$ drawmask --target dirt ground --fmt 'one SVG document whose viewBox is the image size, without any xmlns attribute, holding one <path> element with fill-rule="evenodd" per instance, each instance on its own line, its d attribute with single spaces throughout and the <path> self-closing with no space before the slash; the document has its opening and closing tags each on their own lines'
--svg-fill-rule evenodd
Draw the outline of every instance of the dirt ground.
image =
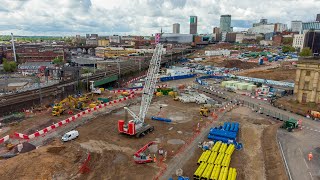
<svg viewBox="0 0 320 180">
<path fill-rule="evenodd" d="M 42 147 L 27 153 L 16 156 L 7 160 L 0 160 L 0 166 L 1 168 L 0 173 L 1 179 L 52 179 L 56 178 L 65 179 L 72 177 L 75 177 L 79 168 L 78 168 L 87 156 L 86 152 L 77 145 L 71 142 L 69 144 L 65 145 L 58 141 L 54 141 L 53 143 L 48 146 Z"/>
<path fill-rule="evenodd" d="M 3 127 L 6 127 L 7 131 L 0 131 L 0 136 L 3 137 L 3 136 L 12 134 L 16 132 L 27 134 L 31 134 L 38 130 L 40 130 L 51 125 L 72 116 L 69 114 L 67 109 L 61 116 L 53 116 L 51 115 L 52 109 L 52 107 L 47 108 L 44 108 L 41 112 L 37 111 L 27 114 L 26 117 L 18 122 L 14 122 L 6 124 L 2 124 Z M 120 96 L 120 94 L 111 93 L 106 91 L 99 95 L 94 95 L 92 101 L 96 100 L 97 100 L 98 97 L 110 97 L 110 95 L 113 99 L 117 99 L 117 96 Z M 73 113 L 75 114 L 82 111 L 77 109 L 72 109 Z M 58 104 L 59 101 L 54 102 Z"/>
<path fill-rule="evenodd" d="M 154 97 L 154 100 L 147 115 L 146 122 L 155 126 L 155 131 L 139 139 L 119 134 L 117 128 L 117 121 L 126 117 L 123 109 L 116 111 L 109 115 L 101 116 L 94 119 L 84 126 L 77 128 L 80 134 L 79 138 L 71 143 L 64 143 L 65 148 L 63 155 L 59 153 L 58 161 L 55 161 L 58 155 L 47 153 L 45 149 L 56 145 L 55 143 L 42 147 L 37 150 L 6 160 L 4 165 L 8 167 L 7 171 L 2 173 L 6 173 L 6 176 L 19 177 L 40 177 L 49 179 L 54 176 L 62 176 L 58 168 L 53 168 L 53 170 L 46 170 L 46 168 L 52 169 L 53 165 L 67 158 L 66 156 L 70 154 L 70 158 L 61 165 L 61 168 L 66 167 L 65 170 L 68 172 L 69 167 L 76 167 L 77 170 L 80 163 L 75 163 L 75 159 L 71 156 L 75 156 L 74 152 L 90 152 L 92 157 L 90 161 L 90 173 L 77 178 L 84 179 L 150 179 L 158 173 L 159 169 L 158 165 L 154 163 L 142 165 L 138 165 L 133 162 L 132 154 L 150 141 L 158 141 L 157 148 L 161 147 L 168 151 L 168 157 L 166 162 L 170 161 L 177 151 L 186 141 L 192 137 L 195 131 L 197 123 L 204 124 L 207 119 L 200 120 L 201 118 L 198 113 L 199 105 L 195 104 L 184 104 L 174 100 L 170 97 L 164 96 L 162 97 Z M 150 116 L 159 116 L 172 119 L 173 123 L 167 123 L 150 120 Z M 36 171 L 34 176 L 29 174 L 41 164 L 31 162 L 43 162 L 45 162 L 49 165 L 41 167 L 41 171 Z M 139 109 L 140 104 L 130 106 L 130 109 L 136 113 Z M 63 175 L 65 177 L 72 177 L 77 172 L 72 171 Z M 14 171 L 8 168 L 21 172 L 13 176 Z M 20 159 L 24 161 L 23 166 L 20 166 Z M 163 107 L 160 113 L 160 103 Z M 43 161 L 42 158 L 47 159 Z"/>
<path fill-rule="evenodd" d="M 298 103 L 294 98 L 294 96 L 286 96 L 281 98 L 280 98 L 275 101 L 274 104 L 275 106 L 280 108 L 281 109 L 285 109 L 287 110 L 303 116 L 306 116 L 309 110 L 320 111 L 320 105 L 318 105 L 314 103 Z"/>
<path fill-rule="evenodd" d="M 239 142 L 243 143 L 243 149 L 239 151 L 235 151 L 232 157 L 230 167 L 233 167 L 237 169 L 237 179 L 242 180 L 263 180 L 286 179 L 286 174 L 278 148 L 275 136 L 279 125 L 273 121 L 260 117 L 257 115 L 252 113 L 252 111 L 241 106 L 226 114 L 225 119 L 219 123 L 222 125 L 224 121 L 240 122 L 240 127 Z M 182 168 L 185 176 L 193 177 L 193 174 L 198 166 L 196 163 L 202 152 L 199 148 L 189 162 Z"/>
<path fill-rule="evenodd" d="M 282 81 L 291 81 L 291 82 L 295 80 L 296 69 L 293 67 L 287 67 L 283 66 L 278 68 L 263 70 L 256 70 L 258 71 L 253 70 L 249 72 L 240 72 L 239 75 L 244 76 L 252 77 L 257 78 L 273 80 Z"/>
<path fill-rule="evenodd" d="M 169 161 L 182 145 L 187 140 L 192 137 L 198 122 L 201 124 L 206 121 L 201 122 L 198 113 L 199 106 L 195 104 L 185 104 L 175 101 L 168 97 L 157 97 L 157 99 L 151 106 L 147 117 L 154 116 L 158 116 L 160 104 L 163 106 L 160 116 L 163 117 L 173 119 L 175 123 L 165 123 L 151 120 L 147 118 L 146 122 L 155 126 L 155 131 L 142 138 L 138 139 L 117 134 L 117 120 L 125 118 L 123 110 L 120 110 L 107 117 L 99 117 L 90 123 L 78 129 L 82 136 L 78 139 L 81 146 L 91 151 L 95 152 L 96 160 L 91 162 L 94 166 L 91 173 L 86 177 L 89 179 L 116 179 L 120 177 L 123 179 L 150 179 L 159 171 L 159 167 L 155 164 L 137 165 L 132 161 L 132 154 L 150 141 L 155 141 L 159 142 L 157 147 L 161 147 L 168 151 L 168 156 L 167 161 Z M 100 171 L 100 164 L 101 168 L 110 167 L 114 168 L 114 170 Z M 110 159 L 114 160 L 118 158 L 118 164 L 114 164 L 110 163 Z M 138 106 L 130 107 L 134 112 L 138 110 Z"/>
<path fill-rule="evenodd" d="M 223 57 L 219 56 L 215 57 L 211 56 L 213 57 L 206 57 L 206 60 L 200 62 L 200 64 L 206 65 L 210 65 L 218 67 L 222 67 L 231 68 L 236 67 L 240 69 L 249 69 L 261 66 L 256 63 L 252 62 L 247 62 L 239 60 L 231 59 L 227 59 Z"/>
</svg>

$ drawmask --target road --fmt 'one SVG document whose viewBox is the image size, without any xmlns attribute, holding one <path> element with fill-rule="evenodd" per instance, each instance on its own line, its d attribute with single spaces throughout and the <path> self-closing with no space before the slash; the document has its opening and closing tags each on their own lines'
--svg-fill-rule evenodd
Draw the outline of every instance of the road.
<svg viewBox="0 0 320 180">
<path fill-rule="evenodd" d="M 320 179 L 320 162 L 319 160 L 320 156 L 319 143 L 320 145 L 319 137 L 320 133 L 307 130 L 303 130 L 298 132 L 289 133 L 283 129 L 279 129 L 277 134 L 279 142 L 280 142 L 283 149 L 284 155 L 288 164 L 289 169 L 291 176 L 293 180 L 309 180 Z M 309 152 L 313 152 L 313 160 L 311 161 L 308 160 L 308 156 Z"/>
<path fill-rule="evenodd" d="M 283 129 L 279 129 L 277 133 L 278 139 L 280 143 L 283 150 L 290 174 L 293 180 L 309 180 L 320 179 L 320 142 L 319 138 L 320 134 L 320 122 L 312 120 L 302 116 L 283 110 L 277 108 L 273 106 L 267 101 L 260 100 L 251 98 L 252 97 L 241 95 L 235 96 L 235 93 L 231 93 L 215 87 L 215 90 L 218 91 L 223 92 L 223 96 L 227 98 L 237 98 L 237 100 L 249 102 L 257 107 L 260 107 L 266 111 L 264 112 L 273 112 L 283 114 L 284 116 L 291 117 L 302 120 L 302 130 L 297 130 L 294 132 L 288 132 Z M 308 162 L 308 156 L 309 152 L 313 152 L 313 160 Z M 220 92 L 220 96 L 222 95 Z"/>
</svg>

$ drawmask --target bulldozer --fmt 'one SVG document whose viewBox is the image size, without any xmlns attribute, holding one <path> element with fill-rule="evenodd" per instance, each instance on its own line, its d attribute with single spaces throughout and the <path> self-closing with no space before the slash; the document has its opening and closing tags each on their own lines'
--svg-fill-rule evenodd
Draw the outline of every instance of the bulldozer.
<svg viewBox="0 0 320 180">
<path fill-rule="evenodd" d="M 208 117 L 208 116 L 210 112 L 210 111 L 207 107 L 203 106 L 202 107 L 201 105 L 200 110 L 199 112 L 201 116 L 203 116 Z"/>
</svg>

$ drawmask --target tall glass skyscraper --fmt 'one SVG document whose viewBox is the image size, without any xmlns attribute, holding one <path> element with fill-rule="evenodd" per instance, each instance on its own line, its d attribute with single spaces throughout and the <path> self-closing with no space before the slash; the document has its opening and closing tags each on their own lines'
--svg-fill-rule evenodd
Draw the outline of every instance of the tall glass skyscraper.
<svg viewBox="0 0 320 180">
<path fill-rule="evenodd" d="M 220 28 L 221 32 L 232 32 L 231 23 L 231 15 L 221 15 L 220 20 Z"/>
<path fill-rule="evenodd" d="M 197 34 L 197 16 L 190 16 L 190 34 Z"/>
</svg>

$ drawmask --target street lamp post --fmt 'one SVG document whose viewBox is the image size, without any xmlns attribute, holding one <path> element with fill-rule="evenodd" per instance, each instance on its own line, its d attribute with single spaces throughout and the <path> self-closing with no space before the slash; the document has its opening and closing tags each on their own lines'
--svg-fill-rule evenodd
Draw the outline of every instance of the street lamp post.
<svg viewBox="0 0 320 180">
<path fill-rule="evenodd" d="M 121 73 L 120 60 L 120 59 L 117 60 L 118 72 L 118 83 L 117 81 L 118 85 L 118 88 L 120 88 L 119 79 L 120 81 Z"/>
<path fill-rule="evenodd" d="M 40 77 L 38 77 L 36 78 L 39 90 L 40 106 L 42 106 L 42 95 L 41 90 Z"/>
</svg>

